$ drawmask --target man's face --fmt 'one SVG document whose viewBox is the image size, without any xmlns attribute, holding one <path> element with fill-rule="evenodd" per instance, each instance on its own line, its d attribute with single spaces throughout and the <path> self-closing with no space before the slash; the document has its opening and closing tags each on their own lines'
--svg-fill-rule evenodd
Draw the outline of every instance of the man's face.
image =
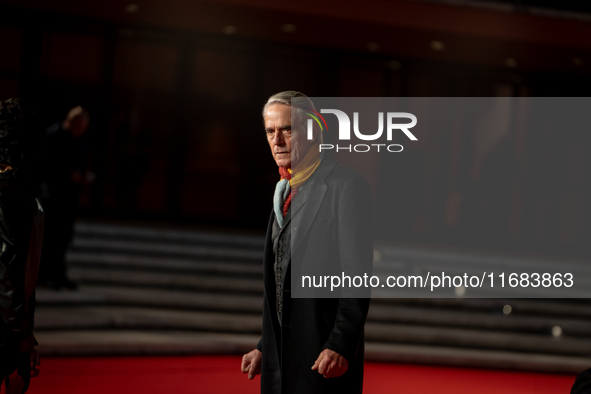
<svg viewBox="0 0 591 394">
<path fill-rule="evenodd" d="M 84 135 L 89 125 L 89 121 L 88 118 L 81 116 L 77 116 L 70 119 L 67 119 L 64 123 L 65 128 L 69 131 L 74 138 L 77 138 Z"/>
<path fill-rule="evenodd" d="M 291 107 L 283 104 L 276 103 L 270 105 L 267 110 L 265 117 L 265 129 L 268 142 L 275 160 L 279 167 L 294 167 L 313 144 L 314 140 L 311 141 L 306 138 L 306 133 L 302 130 L 292 129 L 291 124 Z"/>
</svg>

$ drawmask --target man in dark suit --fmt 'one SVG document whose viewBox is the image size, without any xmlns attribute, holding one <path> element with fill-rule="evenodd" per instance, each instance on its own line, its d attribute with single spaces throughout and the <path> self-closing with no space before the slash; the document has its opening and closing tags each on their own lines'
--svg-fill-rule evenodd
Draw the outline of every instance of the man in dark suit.
<svg viewBox="0 0 591 394">
<path fill-rule="evenodd" d="M 64 288 L 74 290 L 78 286 L 68 278 L 65 256 L 74 235 L 74 226 L 78 212 L 80 195 L 84 187 L 92 182 L 92 175 L 87 171 L 86 162 L 85 134 L 89 124 L 89 115 L 87 110 L 79 106 L 70 110 L 65 120 L 55 124 L 47 129 L 44 141 L 45 149 L 45 161 L 53 163 L 43 171 L 42 196 L 42 201 L 46 216 L 46 236 L 44 240 L 38 283 L 56 289 Z"/>
<path fill-rule="evenodd" d="M 275 191 L 274 208 L 269 220 L 263 261 L 265 290 L 263 310 L 263 335 L 256 348 L 243 357 L 242 370 L 251 379 L 261 373 L 261 392 L 266 394 L 293 393 L 361 393 L 363 385 L 364 326 L 369 306 L 369 294 L 367 290 L 356 291 L 344 287 L 333 292 L 326 288 L 303 289 L 302 274 L 371 275 L 373 250 L 373 198 L 370 185 L 363 176 L 320 152 L 319 145 L 322 141 L 321 129 L 315 124 L 312 137 L 308 139 L 305 127 L 307 116 L 315 109 L 309 98 L 299 92 L 287 91 L 270 97 L 263 111 L 266 135 L 281 176 Z"/>
<path fill-rule="evenodd" d="M 26 393 L 31 377 L 38 374 L 38 359 L 35 347 L 37 343 L 33 334 L 35 299 L 34 289 L 38 271 L 44 227 L 44 217 L 40 202 L 35 196 L 37 192 L 35 159 L 38 154 L 38 135 L 33 113 L 18 99 L 0 100 L 0 387 L 1 393 Z"/>
</svg>

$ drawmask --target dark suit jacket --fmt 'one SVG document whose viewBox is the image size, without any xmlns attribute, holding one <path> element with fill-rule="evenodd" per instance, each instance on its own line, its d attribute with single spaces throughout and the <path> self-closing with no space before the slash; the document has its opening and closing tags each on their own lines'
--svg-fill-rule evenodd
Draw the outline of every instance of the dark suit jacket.
<svg viewBox="0 0 591 394">
<path fill-rule="evenodd" d="M 591 394 L 591 369 L 587 369 L 578 375 L 571 389 L 571 394 Z"/>
<path fill-rule="evenodd" d="M 261 392 L 267 394 L 292 393 L 361 393 L 363 381 L 363 358 L 364 350 L 363 329 L 369 306 L 369 298 L 346 298 L 349 293 L 343 292 L 340 298 L 291 298 L 292 284 L 290 275 L 295 275 L 294 286 L 301 282 L 301 271 L 311 267 L 331 267 L 333 273 L 365 271 L 370 276 L 373 257 L 373 197 L 370 185 L 364 177 L 351 169 L 338 163 L 331 156 L 326 156 L 309 181 L 311 186 L 306 196 L 297 195 L 292 204 L 291 232 L 292 253 L 285 284 L 282 324 L 278 320 L 276 310 L 276 294 L 273 265 L 274 261 L 271 233 L 274 217 L 272 212 L 269 222 L 264 255 L 264 275 L 265 291 L 263 311 L 263 335 L 257 347 L 262 353 Z M 327 379 L 311 368 L 320 353 L 326 347 L 345 357 L 349 362 L 349 369 L 342 377 Z"/>
<path fill-rule="evenodd" d="M 43 212 L 38 201 L 31 194 L 30 189 L 14 178 L 11 171 L 0 175 L 0 384 L 5 375 L 12 373 L 22 359 L 19 354 L 32 352 L 36 342 L 33 335 L 34 295 L 34 290 L 38 267 L 43 231 Z M 24 360 L 29 368 L 30 355 L 25 355 Z M 26 383 L 29 376 L 27 371 L 25 378 Z"/>
</svg>

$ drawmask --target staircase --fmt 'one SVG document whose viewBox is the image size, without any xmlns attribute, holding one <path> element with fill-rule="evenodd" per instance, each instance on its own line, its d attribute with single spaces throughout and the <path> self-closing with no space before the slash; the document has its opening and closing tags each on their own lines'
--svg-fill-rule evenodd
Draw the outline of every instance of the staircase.
<svg viewBox="0 0 591 394">
<path fill-rule="evenodd" d="M 70 277 L 80 285 L 78 291 L 37 289 L 36 331 L 40 353 L 47 355 L 88 355 L 244 353 L 253 349 L 261 335 L 263 236 L 214 233 L 126 226 L 84 222 L 77 225 L 74 243 L 68 255 Z M 581 300 L 507 299 L 373 299 L 366 326 L 366 360 L 522 370 L 558 373 L 577 373 L 591 366 L 591 303 Z M 419 251 L 404 249 L 401 253 L 420 255 Z M 388 254 L 396 256 L 397 250 L 388 250 Z"/>
</svg>

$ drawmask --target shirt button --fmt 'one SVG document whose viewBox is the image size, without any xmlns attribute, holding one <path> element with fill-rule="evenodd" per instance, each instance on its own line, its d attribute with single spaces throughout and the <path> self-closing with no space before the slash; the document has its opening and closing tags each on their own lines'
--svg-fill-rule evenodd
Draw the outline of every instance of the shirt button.
<svg viewBox="0 0 591 394">
<path fill-rule="evenodd" d="M 278 260 L 280 263 L 282 261 L 282 257 L 279 257 Z"/>
<path fill-rule="evenodd" d="M 281 277 L 281 274 L 278 274 L 277 277 L 277 279 L 281 279 L 282 275 Z"/>
<path fill-rule="evenodd" d="M 279 242 L 279 245 L 282 245 L 283 243 L 283 242 L 281 239 Z"/>
</svg>

